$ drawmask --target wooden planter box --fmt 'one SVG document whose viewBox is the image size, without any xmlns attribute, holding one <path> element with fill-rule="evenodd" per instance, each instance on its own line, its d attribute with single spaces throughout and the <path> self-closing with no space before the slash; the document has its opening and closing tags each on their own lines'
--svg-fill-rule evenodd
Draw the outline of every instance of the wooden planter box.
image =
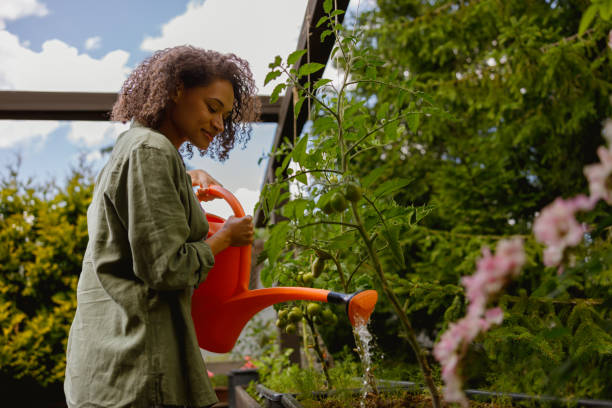
<svg viewBox="0 0 612 408">
<path fill-rule="evenodd" d="M 234 390 L 235 395 L 234 402 L 234 406 L 231 408 L 262 408 L 258 401 L 251 397 L 247 392 L 242 386 L 237 386 Z"/>
<path fill-rule="evenodd" d="M 464 391 L 469 399 L 482 402 L 491 400 L 502 397 L 518 403 L 518 402 L 545 403 L 554 406 L 597 407 L 601 407 L 612 408 L 612 401 L 580 399 L 576 400 L 563 400 L 559 398 L 548 396 L 538 396 L 516 393 L 507 393 L 468 389 Z M 295 395 L 286 393 L 279 393 L 269 389 L 261 384 L 257 384 L 257 391 L 266 401 L 265 408 L 304 408 L 295 398 Z M 421 391 L 426 392 L 423 387 L 413 382 L 395 381 L 389 381 L 381 380 L 379 390 L 384 392 L 385 389 L 394 390 L 404 390 Z M 328 395 L 326 392 L 316 392 L 313 396 L 323 399 Z M 359 390 L 353 390 L 358 395 L 361 391 Z"/>
</svg>

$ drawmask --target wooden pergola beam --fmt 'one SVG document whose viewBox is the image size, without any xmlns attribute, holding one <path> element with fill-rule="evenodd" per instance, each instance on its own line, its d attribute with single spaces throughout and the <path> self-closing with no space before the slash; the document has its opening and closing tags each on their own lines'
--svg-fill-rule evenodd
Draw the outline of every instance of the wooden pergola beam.
<svg viewBox="0 0 612 408">
<path fill-rule="evenodd" d="M 23 91 L 0 91 L 0 119 L 37 120 L 71 120 L 94 121 L 107 121 L 113 105 L 117 98 L 117 93 L 71 92 L 45 92 Z M 282 103 L 282 99 L 272 105 L 269 101 L 269 96 L 259 96 L 262 107 L 261 122 L 278 122 L 278 114 Z"/>
<path fill-rule="evenodd" d="M 296 70 L 308 62 L 315 62 L 327 65 L 332 50 L 335 42 L 335 35 L 328 35 L 323 42 L 319 41 L 322 33 L 327 27 L 326 23 L 316 28 L 317 21 L 325 15 L 323 7 L 324 0 L 309 0 L 296 50 L 309 49 L 309 53 L 304 55 L 294 66 Z M 293 140 L 294 132 L 299 136 L 308 118 L 308 111 L 304 105 L 294 122 L 293 100 L 292 89 L 287 89 L 280 107 L 278 125 L 271 149 L 273 151 L 286 139 Z M 269 158 L 262 186 L 273 181 L 275 176 L 275 170 L 282 164 L 283 157 Z M 309 78 L 305 77 L 300 80 L 300 84 L 305 84 L 309 79 L 312 84 L 322 77 L 323 69 L 313 74 Z M 260 208 L 254 216 L 255 225 L 261 227 L 265 225 L 263 212 Z M 347 10 L 349 0 L 336 0 L 335 5 L 338 10 Z M 340 24 L 343 20 L 344 14 L 337 17 Z"/>
</svg>

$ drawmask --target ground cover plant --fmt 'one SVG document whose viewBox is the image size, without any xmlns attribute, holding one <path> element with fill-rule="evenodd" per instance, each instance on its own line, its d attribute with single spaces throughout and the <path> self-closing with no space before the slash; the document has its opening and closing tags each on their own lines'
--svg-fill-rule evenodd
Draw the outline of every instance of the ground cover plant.
<svg viewBox="0 0 612 408">
<path fill-rule="evenodd" d="M 579 24 L 589 2 L 499 1 L 380 1 L 376 10 L 363 14 L 357 25 L 342 32 L 332 55 L 344 75 L 340 81 L 323 79 L 312 85 L 299 80 L 321 66 L 307 65 L 299 71 L 290 70 L 300 53 L 272 62 L 269 79 L 284 76 L 288 80 L 277 87 L 276 94 L 287 88 L 297 95 L 295 109 L 309 109 L 311 128 L 276 152 L 284 158 L 275 183 L 265 186 L 260 204 L 266 213 L 275 211 L 286 219 L 270 228 L 263 276 L 265 285 L 307 285 L 346 292 L 375 287 L 381 297 L 370 327 L 386 357 L 384 365 L 397 363 L 402 379 L 434 384 L 432 394 L 441 382 L 439 367 L 430 352 L 442 334 L 469 309 L 461 277 L 473 275 L 485 247 L 493 251 L 502 240 L 520 237 L 525 252 L 521 272 L 505 282 L 504 291 L 490 299 L 504 314 L 486 332 L 475 333 L 462 356 L 470 370 L 463 370 L 462 386 L 573 398 L 612 398 L 612 352 L 611 324 L 609 206 L 600 200 L 590 211 L 576 212 L 584 244 L 562 252 L 532 233 L 535 220 L 559 197 L 567 199 L 589 191 L 583 168 L 598 161 L 597 147 L 604 144 L 601 121 L 612 114 L 609 97 L 612 92 L 608 35 L 611 25 L 604 17 Z M 342 321 L 295 325 L 310 315 L 303 305 L 301 312 L 286 320 L 292 309 L 280 313 L 279 326 L 317 337 L 305 346 L 323 345 L 332 355 L 345 344 L 357 344 Z M 330 30 L 343 31 L 334 24 L 333 9 L 328 1 Z M 553 266 L 549 257 L 560 252 L 564 255 Z M 397 337 L 403 339 L 405 347 L 397 348 Z"/>
</svg>

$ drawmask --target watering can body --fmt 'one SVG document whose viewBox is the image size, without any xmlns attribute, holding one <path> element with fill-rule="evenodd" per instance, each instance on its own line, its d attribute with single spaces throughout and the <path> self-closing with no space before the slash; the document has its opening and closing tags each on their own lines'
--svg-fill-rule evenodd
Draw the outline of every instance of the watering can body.
<svg viewBox="0 0 612 408">
<path fill-rule="evenodd" d="M 327 290 L 301 287 L 278 287 L 249 290 L 251 259 L 251 245 L 242 247 L 229 247 L 215 256 L 215 266 L 208 272 L 207 279 L 193 292 L 191 313 L 199 345 L 203 349 L 218 353 L 225 353 L 231 351 L 246 323 L 258 312 L 271 305 L 292 300 L 306 300 L 346 304 L 352 325 L 355 313 L 370 316 L 377 299 L 376 291 L 370 290 L 348 295 Z M 246 214 L 237 199 L 227 190 L 219 186 L 211 185 L 208 190 L 209 193 L 227 201 L 237 217 L 242 217 Z M 206 213 L 209 226 L 209 237 L 215 233 L 222 227 L 225 220 L 215 215 Z"/>
</svg>

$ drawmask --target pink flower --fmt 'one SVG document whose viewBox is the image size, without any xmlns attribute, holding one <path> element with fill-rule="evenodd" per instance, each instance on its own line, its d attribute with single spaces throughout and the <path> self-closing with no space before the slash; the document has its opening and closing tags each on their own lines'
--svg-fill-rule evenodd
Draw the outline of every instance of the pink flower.
<svg viewBox="0 0 612 408">
<path fill-rule="evenodd" d="M 517 275 L 525 262 L 526 258 L 523 247 L 523 242 L 521 238 L 516 237 L 510 240 L 502 240 L 498 243 L 496 254 L 493 256 L 488 248 L 483 248 L 483 256 L 477 263 L 477 270 L 475 274 L 471 276 L 462 277 L 462 283 L 466 289 L 466 295 L 470 303 L 468 309 L 468 313 L 480 316 L 483 312 L 490 295 L 498 292 L 506 283 L 509 278 Z"/>
<path fill-rule="evenodd" d="M 207 370 L 208 377 L 210 378 L 214 376 L 214 373 L 209 370 Z"/>
<path fill-rule="evenodd" d="M 506 273 L 510 273 L 514 276 L 517 276 L 526 260 L 526 257 L 523 246 L 523 242 L 521 238 L 516 237 L 510 240 L 502 240 L 498 243 L 496 251 L 496 256 L 502 265 Z"/>
<path fill-rule="evenodd" d="M 545 207 L 536 219 L 534 223 L 533 231 L 537 241 L 547 245 L 544 255 L 544 264 L 547 266 L 558 266 L 563 257 L 563 253 L 567 247 L 576 246 L 581 242 L 586 231 L 586 227 L 578 223 L 575 218 L 576 211 L 587 211 L 593 208 L 596 201 L 583 195 L 567 200 L 558 197 L 553 203 Z"/>
<path fill-rule="evenodd" d="M 604 199 L 608 204 L 612 204 L 612 150 L 611 150 L 601 146 L 596 150 L 601 162 L 595 164 L 584 166 L 584 173 L 589 182 L 589 186 L 590 194 L 593 199 Z"/>
<path fill-rule="evenodd" d="M 444 399 L 448 402 L 457 402 L 464 407 L 468 407 L 468 402 L 462 390 L 463 382 L 459 372 L 461 361 L 467 352 L 469 344 L 477 337 L 479 333 L 487 331 L 494 324 L 501 324 L 503 320 L 503 311 L 499 308 L 485 309 L 491 297 L 500 291 L 511 277 L 516 276 L 524 264 L 526 259 L 522 241 L 519 237 L 508 240 L 503 240 L 498 243 L 495 255 L 491 254 L 489 248 L 483 248 L 483 257 L 477 261 L 477 271 L 471 276 L 462 277 L 462 282 L 466 289 L 466 296 L 469 302 L 466 316 L 454 323 L 449 324 L 447 331 L 442 334 L 433 351 L 434 357 L 440 362 L 442 369 L 441 374 L 445 385 L 444 390 Z"/>
<path fill-rule="evenodd" d="M 257 368 L 251 360 L 251 357 L 247 355 L 247 356 L 244 357 L 245 361 L 246 361 L 244 365 L 239 368 L 241 369 L 250 369 Z"/>
<path fill-rule="evenodd" d="M 498 325 L 503 322 L 503 312 L 501 308 L 497 307 L 486 311 L 483 321 L 485 327 L 483 327 L 483 331 L 487 331 L 492 324 Z"/>
</svg>

